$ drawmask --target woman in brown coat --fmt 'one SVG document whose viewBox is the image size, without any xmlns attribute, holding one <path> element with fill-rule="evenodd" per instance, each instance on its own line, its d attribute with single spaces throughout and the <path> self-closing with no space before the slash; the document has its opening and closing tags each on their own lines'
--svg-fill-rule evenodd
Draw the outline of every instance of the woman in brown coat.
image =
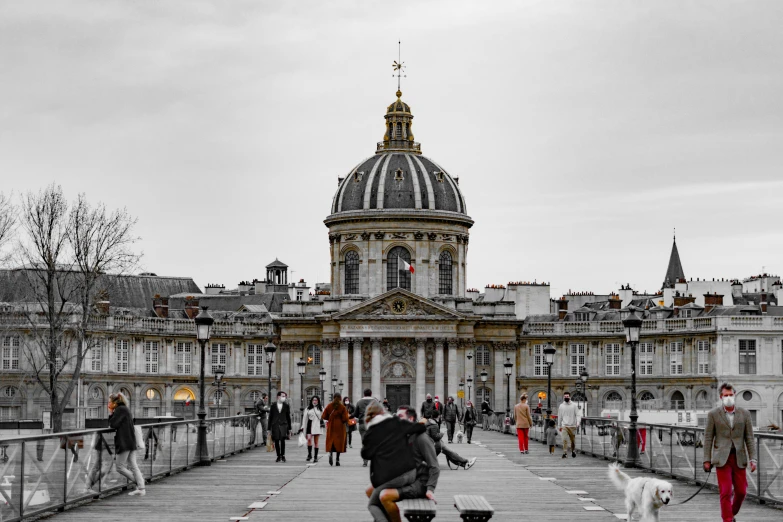
<svg viewBox="0 0 783 522">
<path fill-rule="evenodd" d="M 533 424 L 530 407 L 527 403 L 527 394 L 522 394 L 520 398 L 520 403 L 516 405 L 514 410 L 515 414 L 517 432 L 519 449 L 521 454 L 528 454 L 529 436 L 529 430 Z"/>
<path fill-rule="evenodd" d="M 333 400 L 325 409 L 322 415 L 322 419 L 327 422 L 326 433 L 326 449 L 329 453 L 329 464 L 333 466 L 333 453 L 337 453 L 336 465 L 340 467 L 339 455 L 346 452 L 347 434 L 346 427 L 349 417 L 348 411 L 342 402 L 342 397 L 338 392 L 333 396 Z"/>
</svg>

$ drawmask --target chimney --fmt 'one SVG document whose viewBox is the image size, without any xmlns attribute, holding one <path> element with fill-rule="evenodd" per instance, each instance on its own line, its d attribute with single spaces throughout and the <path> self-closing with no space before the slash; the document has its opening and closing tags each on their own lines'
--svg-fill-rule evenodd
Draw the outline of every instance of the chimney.
<svg viewBox="0 0 783 522">
<path fill-rule="evenodd" d="M 691 295 L 686 296 L 682 295 L 674 295 L 674 307 L 679 307 L 695 302 L 696 298 Z"/>
<path fill-rule="evenodd" d="M 108 315 L 110 310 L 110 302 L 108 298 L 104 298 L 96 301 L 95 306 L 99 314 L 104 315 Z"/>
<path fill-rule="evenodd" d="M 199 312 L 199 300 L 191 296 L 187 296 L 185 300 L 185 312 L 189 319 L 194 319 Z"/>
<path fill-rule="evenodd" d="M 221 292 L 225 290 L 225 286 L 223 285 L 213 284 L 209 284 L 206 286 L 205 293 L 207 295 L 217 295 L 221 293 Z"/>
<path fill-rule="evenodd" d="M 762 314 L 767 314 L 767 310 L 768 302 L 767 293 L 761 293 L 760 305 Z"/>
<path fill-rule="evenodd" d="M 558 305 L 558 318 L 560 321 L 564 320 L 568 312 L 568 301 L 564 296 L 560 299 L 555 301 Z"/>
<path fill-rule="evenodd" d="M 618 295 L 614 294 L 610 296 L 609 301 L 609 309 L 614 310 L 620 310 L 622 307 L 622 301 Z"/>
<path fill-rule="evenodd" d="M 704 295 L 705 311 L 704 309 L 705 314 L 712 310 L 715 306 L 723 306 L 723 295 L 719 295 L 716 293 L 708 293 Z"/>
<path fill-rule="evenodd" d="M 162 318 L 168 318 L 169 312 L 168 298 L 161 298 L 158 294 L 153 299 L 153 307 L 157 317 Z"/>
</svg>

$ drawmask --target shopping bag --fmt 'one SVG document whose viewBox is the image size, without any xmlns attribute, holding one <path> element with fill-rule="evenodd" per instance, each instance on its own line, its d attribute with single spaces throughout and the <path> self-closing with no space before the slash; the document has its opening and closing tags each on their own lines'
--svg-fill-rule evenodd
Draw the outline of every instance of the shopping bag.
<svg viewBox="0 0 783 522">
<path fill-rule="evenodd" d="M 274 451 L 274 445 L 272 439 L 271 433 L 270 432 L 267 436 L 266 444 L 267 452 L 271 452 Z"/>
<path fill-rule="evenodd" d="M 302 432 L 300 432 L 298 438 L 298 446 L 300 447 L 304 446 L 307 442 L 307 440 L 306 435 Z"/>
</svg>

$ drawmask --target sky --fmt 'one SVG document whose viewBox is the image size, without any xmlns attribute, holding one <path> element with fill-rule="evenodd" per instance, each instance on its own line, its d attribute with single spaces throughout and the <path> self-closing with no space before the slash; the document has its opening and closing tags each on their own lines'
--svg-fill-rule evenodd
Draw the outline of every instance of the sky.
<svg viewBox="0 0 783 522">
<path fill-rule="evenodd" d="M 551 281 L 553 297 L 569 290 L 607 293 L 628 282 L 637 290 L 659 290 L 666 270 L 674 231 L 687 278 L 741 278 L 762 272 L 783 273 L 783 175 L 783 3 L 778 1 L 655 1 L 602 0 L 483 2 L 425 0 L 371 1 L 53 1 L 20 2 L 0 0 L 0 192 L 20 194 L 57 182 L 71 199 L 81 193 L 112 208 L 126 207 L 137 219 L 143 270 L 233 288 L 240 280 L 265 277 L 264 265 L 277 258 L 290 265 L 290 280 L 329 281 L 329 243 L 324 224 L 338 180 L 374 151 L 384 132 L 383 114 L 397 87 L 391 68 L 400 40 L 408 77 L 402 79 L 403 99 L 413 108 L 415 136 L 423 151 L 459 180 L 474 227 L 470 230 L 468 287 L 518 281 Z"/>
</svg>

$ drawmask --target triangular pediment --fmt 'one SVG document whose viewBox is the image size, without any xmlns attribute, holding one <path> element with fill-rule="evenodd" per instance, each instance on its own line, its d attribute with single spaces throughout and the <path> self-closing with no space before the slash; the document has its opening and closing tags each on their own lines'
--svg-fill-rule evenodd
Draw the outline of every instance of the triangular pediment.
<svg viewBox="0 0 783 522">
<path fill-rule="evenodd" d="M 332 316 L 332 320 L 395 320 L 399 319 L 434 320 L 461 320 L 467 318 L 464 314 L 403 289 L 393 289 L 381 295 L 342 311 Z"/>
</svg>

